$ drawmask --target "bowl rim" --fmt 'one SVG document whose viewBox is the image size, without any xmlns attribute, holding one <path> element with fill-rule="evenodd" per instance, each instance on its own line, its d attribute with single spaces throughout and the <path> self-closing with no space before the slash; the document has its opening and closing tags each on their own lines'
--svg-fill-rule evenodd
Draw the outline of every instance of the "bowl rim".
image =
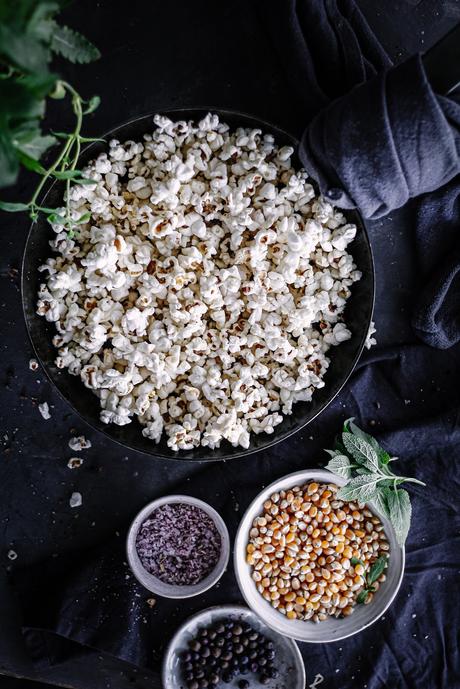
<svg viewBox="0 0 460 689">
<path fill-rule="evenodd" d="M 297 661 L 297 667 L 300 673 L 299 681 L 299 685 L 303 687 L 306 686 L 306 673 L 304 661 L 298 645 L 295 639 L 279 634 L 279 632 L 268 626 L 265 622 L 251 607 L 239 604 L 227 604 L 223 605 L 215 605 L 201 610 L 187 617 L 178 627 L 170 639 L 165 649 L 163 656 L 161 676 L 164 687 L 168 686 L 166 677 L 168 657 L 174 651 L 177 646 L 177 638 L 183 631 L 186 627 L 202 616 L 213 611 L 221 611 L 228 614 L 245 614 L 249 613 L 256 617 L 259 623 L 281 636 L 290 643 L 293 653 Z"/>
<path fill-rule="evenodd" d="M 299 432 L 318 417 L 336 398 L 348 382 L 355 369 L 364 349 L 369 329 L 374 314 L 376 286 L 375 265 L 371 242 L 362 216 L 356 208 L 351 210 L 359 220 L 359 226 L 368 249 L 370 290 L 369 295 L 369 315 L 354 356 L 349 365 L 347 373 L 333 393 L 319 406 L 317 410 L 304 421 L 280 434 L 274 433 L 268 437 L 263 447 L 236 448 L 230 453 L 223 456 L 213 456 L 213 450 L 200 446 L 195 449 L 205 456 L 195 458 L 184 456 L 187 451 L 172 451 L 168 453 L 158 450 L 158 445 L 152 441 L 151 447 L 140 447 L 131 441 L 127 441 L 113 436 L 110 431 L 111 424 L 106 428 L 104 424 L 98 425 L 76 406 L 71 397 L 66 395 L 54 379 L 47 365 L 43 360 L 32 335 L 32 318 L 38 318 L 34 311 L 33 317 L 29 317 L 25 286 L 27 279 L 26 259 L 28 247 L 34 231 L 38 225 L 38 221 L 34 221 L 30 224 L 23 247 L 20 274 L 22 311 L 28 338 L 35 356 L 50 383 L 61 399 L 94 431 L 101 434 L 126 449 L 144 454 L 153 458 L 178 462 L 192 462 L 201 463 L 225 461 L 244 458 L 250 455 L 265 451 L 284 441 Z M 252 126 L 258 128 L 265 127 L 291 140 L 296 152 L 300 143 L 297 136 L 277 125 L 256 115 L 247 113 L 243 111 L 211 106 L 195 106 L 188 108 L 183 107 L 159 109 L 127 120 L 105 131 L 99 139 L 105 139 L 119 135 L 128 127 L 143 122 L 152 122 L 155 115 L 160 114 L 171 117 L 195 113 L 195 118 L 206 112 L 216 113 L 220 117 L 240 117 L 252 122 Z M 44 206 L 47 197 L 55 187 L 59 186 L 59 180 L 52 180 L 46 186 L 39 203 Z M 93 150 L 96 155 L 99 141 L 94 141 L 82 148 L 80 156 L 86 156 Z"/>
<path fill-rule="evenodd" d="M 164 598 L 175 599 L 191 598 L 201 594 L 213 587 L 223 575 L 228 565 L 230 554 L 230 538 L 227 526 L 220 514 L 208 503 L 193 496 L 182 494 L 172 494 L 159 497 L 145 505 L 134 517 L 128 529 L 126 540 L 126 553 L 129 566 L 134 576 L 141 585 L 148 590 Z M 218 560 L 213 570 L 201 581 L 195 584 L 181 586 L 162 582 L 144 568 L 137 553 L 136 544 L 136 537 L 141 525 L 156 508 L 166 504 L 177 504 L 180 503 L 190 504 L 197 507 L 210 516 L 219 532 L 221 539 L 221 552 Z M 159 588 L 155 584 L 155 580 L 159 580 Z"/>
<path fill-rule="evenodd" d="M 285 482 L 292 486 L 314 479 L 339 485 L 345 485 L 346 479 L 336 475 L 326 469 L 317 468 L 297 471 L 280 477 L 261 490 L 250 503 L 244 513 L 239 523 L 234 542 L 233 560 L 235 575 L 240 592 L 248 606 L 262 619 L 265 624 L 279 633 L 303 643 L 331 643 L 351 637 L 369 627 L 382 617 L 393 602 L 400 589 L 405 569 L 405 546 L 397 545 L 401 555 L 401 568 L 391 595 L 384 608 L 367 623 L 360 625 L 357 629 L 345 634 L 336 636 L 330 639 L 301 639 L 294 635 L 284 634 L 275 624 L 270 622 L 265 616 L 261 616 L 259 611 L 252 605 L 245 593 L 243 585 L 243 567 L 238 554 L 238 547 L 248 538 L 243 532 L 243 525 L 248 513 L 257 505 L 261 508 L 265 499 L 272 491 L 278 491 Z M 370 500 L 367 504 L 379 517 L 383 517 L 381 513 Z M 391 531 L 395 535 L 393 526 L 389 522 Z"/>
</svg>

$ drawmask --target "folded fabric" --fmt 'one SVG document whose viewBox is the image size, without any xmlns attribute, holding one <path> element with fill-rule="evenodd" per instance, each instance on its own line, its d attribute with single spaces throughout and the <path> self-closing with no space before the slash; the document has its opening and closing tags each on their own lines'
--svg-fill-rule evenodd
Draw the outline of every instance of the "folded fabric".
<svg viewBox="0 0 460 689">
<path fill-rule="evenodd" d="M 430 276 L 423 288 L 412 318 L 412 324 L 418 335 L 423 341 L 432 346 L 444 349 L 456 344 L 460 339 L 460 177 L 456 177 L 436 193 L 427 195 L 421 199 L 418 207 L 416 229 L 419 264 L 423 275 Z"/>
<path fill-rule="evenodd" d="M 365 218 L 377 219 L 402 206 L 414 197 L 438 190 L 460 173 L 460 105 L 453 99 L 435 94 L 427 78 L 420 56 L 416 55 L 400 65 L 393 66 L 352 0 L 325 0 L 318 2 L 288 0 L 267 14 L 268 27 L 290 77 L 305 105 L 306 128 L 301 140 L 299 156 L 308 173 L 319 183 L 322 193 L 337 206 L 345 209 L 357 207 Z M 443 224 L 454 224 L 457 238 L 460 213 L 455 201 L 460 190 L 460 181 L 454 183 L 437 199 L 436 194 L 423 199 L 417 216 L 416 241 L 421 267 L 421 296 L 413 316 L 412 324 L 419 338 L 431 346 L 445 348 L 460 340 L 458 281 L 459 262 L 451 232 L 443 232 Z"/>
<path fill-rule="evenodd" d="M 405 204 L 410 198 L 438 189 L 460 172 L 460 106 L 450 99 L 435 96 L 427 79 L 420 56 L 416 55 L 407 61 L 380 74 L 353 89 L 350 93 L 334 101 L 317 115 L 308 126 L 302 138 L 299 154 L 304 167 L 319 183 L 321 191 L 342 208 L 358 208 L 365 218 L 376 219 Z"/>
</svg>

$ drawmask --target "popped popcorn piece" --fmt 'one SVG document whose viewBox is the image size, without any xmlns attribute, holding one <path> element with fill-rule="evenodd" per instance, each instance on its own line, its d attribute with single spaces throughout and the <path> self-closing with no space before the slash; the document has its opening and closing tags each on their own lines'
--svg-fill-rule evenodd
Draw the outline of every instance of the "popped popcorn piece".
<svg viewBox="0 0 460 689">
<path fill-rule="evenodd" d="M 81 493 L 77 492 L 73 492 L 70 498 L 69 503 L 69 504 L 71 508 L 76 508 L 81 506 L 82 504 L 82 497 Z"/>
<path fill-rule="evenodd" d="M 67 464 L 67 468 L 74 469 L 79 468 L 81 467 L 83 463 L 83 459 L 78 457 L 72 457 L 74 458 L 70 458 Z"/>
<path fill-rule="evenodd" d="M 84 436 L 78 436 L 69 438 L 68 446 L 72 450 L 78 452 L 87 449 L 91 448 L 92 444 L 90 440 L 85 438 Z"/>
<path fill-rule="evenodd" d="M 99 397 L 102 422 L 125 425 L 138 418 L 144 436 L 157 444 L 164 433 L 169 447 L 177 452 L 202 445 L 217 449 L 224 440 L 235 446 L 249 447 L 251 433 L 272 433 L 297 401 L 310 401 L 316 390 L 322 387 L 330 361 L 327 351 L 352 337 L 342 318 L 352 285 L 362 276 L 346 249 L 356 236 L 356 227 L 326 199 L 316 195 L 305 171 L 291 166 L 292 147 L 277 148 L 273 136 L 241 127 L 233 132 L 212 113 L 195 123 L 155 116 L 156 129 L 141 142 L 113 142 L 83 173 L 95 184 L 71 186 L 68 200 L 75 220 L 89 213 L 90 221 L 76 225 L 75 236 L 70 239 L 61 224 L 54 223 L 55 237 L 49 244 L 55 253 L 41 268 L 45 276 L 38 293 L 37 312 L 55 325 L 56 365 L 76 376 Z M 92 445 L 82 437 L 69 440 L 69 448 L 77 452 Z"/>
<path fill-rule="evenodd" d="M 10 549 L 7 554 L 8 559 L 12 561 L 16 560 L 17 558 L 18 557 L 17 552 L 12 549 Z"/>
<path fill-rule="evenodd" d="M 38 370 L 39 366 L 39 365 L 36 359 L 32 358 L 29 362 L 29 369 L 33 371 L 34 371 Z"/>
<path fill-rule="evenodd" d="M 49 410 L 49 406 L 47 402 L 44 402 L 40 404 L 39 403 L 38 408 L 39 409 L 41 416 L 42 414 L 43 419 L 48 420 L 51 418 L 51 414 Z"/>
<path fill-rule="evenodd" d="M 376 333 L 375 322 L 371 321 L 365 343 L 365 347 L 368 349 L 377 344 L 377 340 L 372 336 Z"/>
</svg>

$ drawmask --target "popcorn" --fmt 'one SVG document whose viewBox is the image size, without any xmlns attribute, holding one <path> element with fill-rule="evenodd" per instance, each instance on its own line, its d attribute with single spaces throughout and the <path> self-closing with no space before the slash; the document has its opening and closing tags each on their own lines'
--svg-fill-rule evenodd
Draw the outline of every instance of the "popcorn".
<svg viewBox="0 0 460 689">
<path fill-rule="evenodd" d="M 71 186 L 68 202 L 75 220 L 89 212 L 90 222 L 75 225 L 75 236 L 70 240 L 61 224 L 54 224 L 55 238 L 49 243 L 56 255 L 40 267 L 46 277 L 38 293 L 37 312 L 56 325 L 57 366 L 77 376 L 99 397 L 102 422 L 123 425 L 139 420 L 144 437 L 158 444 L 164 433 L 173 452 L 201 446 L 216 448 L 224 441 L 247 449 L 251 433 L 272 433 L 297 401 L 310 401 L 316 389 L 322 388 L 329 363 L 328 350 L 352 337 L 342 318 L 352 284 L 361 277 L 347 248 L 356 236 L 356 228 L 323 197 L 317 197 L 305 171 L 291 167 L 292 147 L 277 148 L 273 136 L 242 128 L 234 132 L 211 113 L 198 123 L 172 121 L 162 116 L 155 116 L 156 131 L 144 137 L 144 143 L 110 141 L 109 148 L 83 171 L 95 184 Z M 70 440 L 71 449 L 80 450 L 91 445 L 83 437 Z"/>
</svg>

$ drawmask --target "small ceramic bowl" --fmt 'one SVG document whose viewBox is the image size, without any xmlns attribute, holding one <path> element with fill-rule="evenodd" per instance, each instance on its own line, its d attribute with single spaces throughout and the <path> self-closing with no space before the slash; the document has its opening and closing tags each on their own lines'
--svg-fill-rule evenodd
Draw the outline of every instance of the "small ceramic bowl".
<svg viewBox="0 0 460 689">
<path fill-rule="evenodd" d="M 404 571 L 405 549 L 398 545 L 393 527 L 387 518 L 378 511 L 373 504 L 369 503 L 370 509 L 380 518 L 390 545 L 390 555 L 386 572 L 386 581 L 382 584 L 369 605 L 356 605 L 352 615 L 339 619 L 332 617 L 316 624 L 310 621 L 296 620 L 289 620 L 261 596 L 251 576 L 251 568 L 246 562 L 246 548 L 251 527 L 254 519 L 262 513 L 264 503 L 272 493 L 291 488 L 313 480 L 324 483 L 333 483 L 340 486 L 345 484 L 346 480 L 326 470 L 314 470 L 297 472 L 283 477 L 265 488 L 250 504 L 240 523 L 234 546 L 234 563 L 236 576 L 241 592 L 250 608 L 270 627 L 279 633 L 304 642 L 321 643 L 337 641 L 358 633 L 373 623 L 382 616 L 394 599 L 400 587 Z"/>
<path fill-rule="evenodd" d="M 202 593 L 212 587 L 221 577 L 227 566 L 230 552 L 230 541 L 227 528 L 221 516 L 208 504 L 191 496 L 181 495 L 170 495 L 158 499 L 145 506 L 137 515 L 130 526 L 127 538 L 127 555 L 129 564 L 137 580 L 150 591 L 162 597 L 178 599 L 192 597 Z M 140 527 L 156 508 L 166 504 L 177 504 L 177 503 L 193 505 L 207 513 L 213 521 L 221 537 L 221 550 L 219 559 L 215 567 L 202 581 L 192 585 L 173 585 L 165 583 L 147 571 L 143 566 L 138 555 L 136 547 L 136 538 Z"/>
<path fill-rule="evenodd" d="M 185 689 L 186 684 L 183 680 L 180 664 L 180 658 L 181 652 L 188 650 L 188 644 L 196 635 L 200 628 L 206 627 L 225 620 L 247 622 L 257 631 L 273 642 L 276 654 L 276 666 L 279 671 L 280 678 L 271 680 L 265 685 L 267 689 L 304 689 L 306 684 L 305 670 L 303 660 L 297 645 L 293 640 L 281 636 L 265 626 L 261 620 L 250 610 L 246 607 L 234 605 L 224 605 L 203 610 L 187 620 L 179 628 L 171 640 L 163 657 L 162 678 L 163 689 Z M 255 676 L 247 674 L 243 677 L 232 680 L 228 689 L 235 689 L 238 685 L 240 679 L 250 680 L 251 687 L 261 687 Z"/>
</svg>

